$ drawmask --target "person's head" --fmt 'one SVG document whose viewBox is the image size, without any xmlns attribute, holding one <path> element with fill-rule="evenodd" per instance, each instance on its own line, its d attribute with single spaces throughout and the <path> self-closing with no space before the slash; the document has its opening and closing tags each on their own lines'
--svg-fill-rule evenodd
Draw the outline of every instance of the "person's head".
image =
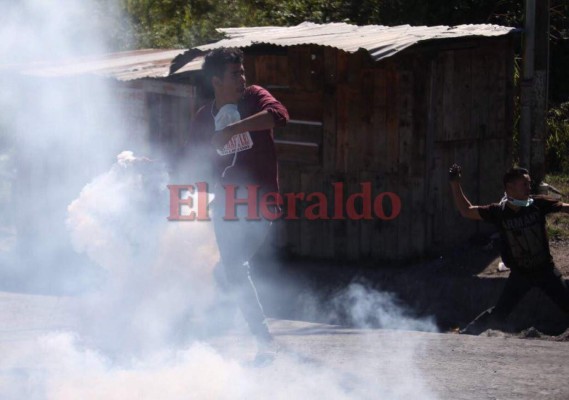
<svg viewBox="0 0 569 400">
<path fill-rule="evenodd" d="M 246 84 L 243 65 L 243 54 L 240 49 L 232 48 L 221 48 L 213 50 L 206 55 L 202 69 L 207 82 L 211 84 L 218 106 L 230 103 L 235 103 L 242 97 Z"/>
<path fill-rule="evenodd" d="M 531 179 L 528 170 L 523 168 L 518 167 L 514 167 L 509 170 L 503 177 L 503 182 L 506 193 L 510 198 L 521 200 L 527 200 L 531 193 Z"/>
</svg>

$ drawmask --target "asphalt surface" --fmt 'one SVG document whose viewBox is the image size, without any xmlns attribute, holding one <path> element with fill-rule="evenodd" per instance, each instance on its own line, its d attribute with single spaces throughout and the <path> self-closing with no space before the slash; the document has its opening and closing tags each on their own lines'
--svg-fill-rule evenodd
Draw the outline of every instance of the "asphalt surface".
<svg viewBox="0 0 569 400">
<path fill-rule="evenodd" d="M 271 380 L 271 371 L 290 380 L 291 393 L 295 383 L 308 379 L 313 390 L 331 390 L 336 383 L 341 393 L 337 398 L 400 398 L 451 399 L 569 399 L 569 343 L 522 339 L 502 336 L 482 337 L 407 331 L 353 329 L 299 321 L 271 320 L 270 324 L 281 350 L 273 363 L 262 368 L 264 379 Z M 41 388 L 29 388 L 37 383 L 28 372 L 41 368 L 29 354 L 22 356 L 43 335 L 59 331 L 72 331 L 75 323 L 74 300 L 70 297 L 42 296 L 0 292 L 0 399 L 43 398 Z M 239 331 L 209 340 L 208 344 L 225 359 L 234 360 L 246 369 L 250 366 L 256 351 L 253 340 L 245 331 Z M 314 392 L 307 391 L 304 398 L 315 398 Z M 227 396 L 204 396 L 208 398 L 232 398 Z M 73 398 L 63 395 L 44 398 Z M 280 398 L 296 398 L 291 394 Z M 34 393 L 32 397 L 22 393 Z"/>
</svg>

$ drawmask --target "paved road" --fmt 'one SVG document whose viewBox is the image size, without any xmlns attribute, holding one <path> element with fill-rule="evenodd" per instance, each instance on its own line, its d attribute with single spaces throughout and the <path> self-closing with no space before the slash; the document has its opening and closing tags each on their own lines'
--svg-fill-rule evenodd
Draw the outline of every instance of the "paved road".
<svg viewBox="0 0 569 400">
<path fill-rule="evenodd" d="M 203 398 L 328 398 L 469 399 L 569 399 L 569 343 L 499 337 L 479 337 L 404 331 L 346 329 L 341 327 L 296 321 L 272 320 L 270 326 L 283 350 L 273 364 L 260 369 L 247 368 L 255 353 L 253 340 L 241 331 L 212 340 L 207 345 L 208 361 L 200 362 L 192 375 L 199 380 L 203 371 L 216 362 L 216 377 L 222 376 L 228 381 L 249 380 L 240 392 L 218 391 Z M 9 293 L 0 293 L 0 399 L 80 398 L 70 393 L 95 393 L 98 386 L 81 385 L 54 392 L 48 396 L 43 393 L 37 377 L 48 377 L 50 368 L 60 370 L 55 359 L 50 365 L 44 354 L 37 363 L 27 350 L 37 348 L 37 339 L 50 332 L 74 329 L 73 299 Z M 159 382 L 158 378 L 136 380 L 138 386 Z M 108 369 L 96 379 L 99 383 L 112 376 Z M 93 364 L 78 361 L 81 369 Z M 165 388 L 175 387 L 173 377 Z M 165 394 L 159 398 L 179 398 L 174 395 Z M 39 369 L 43 371 L 40 375 L 28 373 Z M 66 352 L 66 360 L 75 359 Z M 141 395 L 132 398 L 154 398 Z M 215 359 L 210 354 L 223 355 Z M 197 394 L 188 398 L 202 398 Z"/>
</svg>

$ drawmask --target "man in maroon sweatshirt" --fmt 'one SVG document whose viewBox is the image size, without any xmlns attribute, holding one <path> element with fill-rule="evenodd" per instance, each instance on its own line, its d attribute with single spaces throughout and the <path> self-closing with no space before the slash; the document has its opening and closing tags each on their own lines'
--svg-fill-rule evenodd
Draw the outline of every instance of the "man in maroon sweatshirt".
<svg viewBox="0 0 569 400">
<path fill-rule="evenodd" d="M 207 81 L 212 86 L 215 98 L 200 109 L 195 115 L 188 143 L 188 153 L 196 173 L 208 183 L 209 189 L 214 191 L 213 212 L 214 229 L 223 267 L 231 293 L 235 295 L 241 310 L 259 346 L 258 358 L 274 352 L 276 346 L 266 324 L 265 316 L 249 273 L 250 261 L 262 244 L 272 223 L 264 218 L 251 219 L 250 211 L 259 216 L 258 210 L 253 210 L 263 194 L 278 191 L 278 176 L 277 161 L 272 129 L 277 126 L 285 126 L 289 118 L 286 108 L 266 90 L 258 86 L 246 86 L 242 52 L 238 49 L 215 49 L 206 56 L 202 69 Z M 250 205 L 244 204 L 246 199 Z M 236 218 L 232 218 L 234 211 Z"/>
</svg>

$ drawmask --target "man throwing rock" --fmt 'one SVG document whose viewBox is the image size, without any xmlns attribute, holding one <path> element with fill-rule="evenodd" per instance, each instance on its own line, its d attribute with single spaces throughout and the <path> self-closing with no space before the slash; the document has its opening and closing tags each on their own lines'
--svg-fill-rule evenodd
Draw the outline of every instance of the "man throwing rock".
<svg viewBox="0 0 569 400">
<path fill-rule="evenodd" d="M 473 220 L 483 220 L 494 224 L 499 230 L 502 243 L 502 260 L 511 270 L 510 275 L 496 305 L 485 311 L 459 332 L 466 334 L 478 334 L 503 322 L 526 293 L 533 287 L 537 287 L 544 291 L 560 308 L 569 313 L 569 289 L 555 265 L 549 247 L 545 216 L 550 213 L 557 212 L 569 213 L 569 204 L 543 196 L 530 196 L 531 179 L 527 170 L 522 168 L 512 168 L 503 177 L 505 195 L 499 203 L 482 206 L 472 205 L 463 192 L 460 184 L 461 174 L 461 167 L 455 164 L 449 170 L 450 184 L 456 207 L 463 217 Z"/>
<path fill-rule="evenodd" d="M 206 56 L 202 69 L 207 82 L 213 88 L 214 98 L 196 113 L 188 142 L 188 151 L 194 175 L 207 182 L 215 195 L 213 202 L 213 215 L 214 229 L 223 267 L 227 289 L 237 301 L 244 317 L 259 346 L 258 358 L 271 357 L 277 348 L 269 331 L 255 287 L 249 273 L 251 260 L 266 238 L 271 221 L 256 217 L 258 210 L 250 210 L 250 204 L 259 204 L 259 198 L 268 193 L 278 191 L 277 161 L 272 129 L 277 126 L 284 126 L 289 118 L 286 108 L 265 89 L 255 85 L 247 86 L 243 64 L 243 53 L 238 49 L 223 49 L 215 49 Z"/>
</svg>

